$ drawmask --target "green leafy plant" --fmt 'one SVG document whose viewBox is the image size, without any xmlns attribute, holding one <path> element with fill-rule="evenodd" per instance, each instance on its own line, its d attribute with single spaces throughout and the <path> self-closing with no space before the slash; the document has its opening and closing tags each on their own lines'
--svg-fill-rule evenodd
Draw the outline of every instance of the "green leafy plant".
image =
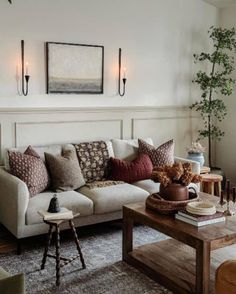
<svg viewBox="0 0 236 294">
<path fill-rule="evenodd" d="M 224 132 L 220 128 L 218 124 L 220 122 L 224 119 L 227 114 L 227 110 L 223 100 L 224 96 L 230 96 L 233 91 L 233 87 L 235 80 L 230 76 L 234 69 L 234 60 L 233 56 L 229 55 L 230 51 L 236 51 L 236 33 L 235 28 L 230 29 L 218 28 L 212 26 L 208 32 L 213 45 L 214 51 L 211 53 L 206 53 L 194 54 L 195 63 L 201 62 L 209 68 L 209 72 L 200 70 L 197 72 L 196 77 L 192 82 L 198 84 L 202 92 L 201 99 L 190 106 L 190 108 L 195 110 L 200 113 L 204 123 L 203 129 L 199 130 L 199 135 L 198 140 L 205 138 L 208 138 L 208 154 L 209 166 L 212 167 L 212 140 L 219 140 L 224 136 Z"/>
</svg>

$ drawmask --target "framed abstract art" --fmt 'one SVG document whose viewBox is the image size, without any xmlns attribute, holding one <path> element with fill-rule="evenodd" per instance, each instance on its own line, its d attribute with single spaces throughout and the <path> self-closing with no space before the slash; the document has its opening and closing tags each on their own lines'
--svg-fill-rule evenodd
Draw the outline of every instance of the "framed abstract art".
<svg viewBox="0 0 236 294">
<path fill-rule="evenodd" d="M 104 59 L 104 46 L 65 43 L 53 42 L 46 42 L 46 68 L 47 78 L 46 85 L 48 94 L 58 93 L 65 94 L 102 94 L 103 92 Z"/>
</svg>

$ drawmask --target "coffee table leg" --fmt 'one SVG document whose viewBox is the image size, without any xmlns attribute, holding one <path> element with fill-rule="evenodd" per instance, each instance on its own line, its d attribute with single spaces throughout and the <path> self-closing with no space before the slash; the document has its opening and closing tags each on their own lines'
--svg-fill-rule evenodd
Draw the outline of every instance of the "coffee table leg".
<svg viewBox="0 0 236 294">
<path fill-rule="evenodd" d="M 60 232 L 59 225 L 56 225 L 56 285 L 59 286 L 60 284 Z"/>
<path fill-rule="evenodd" d="M 49 227 L 47 242 L 45 247 L 43 259 L 42 258 L 41 270 L 44 269 L 47 257 L 48 249 L 49 248 L 52 236 L 52 228 L 53 228 L 51 224 Z"/>
<path fill-rule="evenodd" d="M 200 242 L 197 244 L 196 251 L 196 293 L 201 294 L 207 294 L 209 293 L 210 281 L 210 243 L 204 242 Z"/>
<path fill-rule="evenodd" d="M 133 249 L 133 220 L 128 216 L 126 212 L 126 208 L 124 206 L 123 211 L 123 251 L 122 249 L 123 260 L 126 260 L 127 257 L 129 252 L 131 252 Z"/>
</svg>

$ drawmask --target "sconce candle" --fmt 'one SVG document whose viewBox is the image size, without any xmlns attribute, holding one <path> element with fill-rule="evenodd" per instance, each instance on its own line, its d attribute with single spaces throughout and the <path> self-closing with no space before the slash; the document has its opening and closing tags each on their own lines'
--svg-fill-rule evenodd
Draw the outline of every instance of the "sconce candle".
<svg viewBox="0 0 236 294">
<path fill-rule="evenodd" d="M 28 75 L 29 64 L 30 63 L 26 62 L 26 75 Z"/>
<path fill-rule="evenodd" d="M 126 79 L 126 67 L 124 67 L 123 72 L 123 78 Z"/>
<path fill-rule="evenodd" d="M 22 94 L 25 96 L 29 95 L 28 94 L 28 85 L 30 76 L 29 75 L 29 70 L 28 65 L 29 65 L 27 61 L 25 65 L 24 58 L 24 40 L 21 40 L 21 66 L 22 78 L 21 76 L 22 80 Z M 26 83 L 26 89 L 25 86 L 25 81 Z M 26 73 L 25 75 L 25 71 L 26 69 Z"/>
<path fill-rule="evenodd" d="M 124 66 L 123 71 L 123 76 L 122 80 L 123 84 L 123 90 L 121 93 L 121 84 L 120 86 L 121 82 L 121 48 L 119 48 L 119 70 L 118 85 L 118 92 L 121 97 L 125 95 L 125 88 L 127 79 L 126 78 L 126 69 Z"/>
</svg>

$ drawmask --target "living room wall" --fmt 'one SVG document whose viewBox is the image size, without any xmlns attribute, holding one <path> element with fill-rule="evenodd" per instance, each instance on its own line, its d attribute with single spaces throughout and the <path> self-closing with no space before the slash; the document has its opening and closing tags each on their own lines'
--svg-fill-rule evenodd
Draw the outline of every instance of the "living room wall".
<svg viewBox="0 0 236 294">
<path fill-rule="evenodd" d="M 232 182 L 236 183 L 236 174 L 235 170 L 236 166 L 236 148 L 235 150 L 236 142 L 236 126 L 235 122 L 236 100 L 236 87 L 235 87 L 233 95 L 225 98 L 225 102 L 228 110 L 228 114 L 224 121 L 223 121 L 221 125 L 223 130 L 225 131 L 225 135 L 221 141 L 217 143 L 216 148 L 216 153 L 217 165 L 221 167 L 225 172 Z M 220 11 L 220 22 L 221 26 L 229 28 L 236 27 L 236 7 L 230 7 L 226 8 L 222 8 Z M 233 74 L 233 78 L 236 78 L 236 69 Z M 236 61 L 236 53 L 234 56 Z"/>
<path fill-rule="evenodd" d="M 217 22 L 217 8 L 198 0 L 92 0 L 42 0 L 38 1 L 26 0 L 13 0 L 11 6 L 7 0 L 2 0 L 0 4 L 0 29 L 1 43 L 0 58 L 1 62 L 0 71 L 0 108 L 4 107 L 11 108 L 20 107 L 24 108 L 71 107 L 99 107 L 107 106 L 111 107 L 128 106 L 174 106 L 187 105 L 197 97 L 197 93 L 191 82 L 195 68 L 193 61 L 192 54 L 209 47 L 206 30 Z M 45 95 L 45 58 L 44 45 L 46 41 L 70 42 L 84 44 L 99 44 L 105 46 L 105 64 L 104 95 Z M 20 64 L 20 39 L 26 40 L 26 58 L 29 62 L 30 80 L 30 94 L 26 97 L 17 95 L 17 86 L 15 77 L 17 64 Z M 117 74 L 118 52 L 120 46 L 123 50 L 123 60 L 127 69 L 127 94 L 122 98 L 117 95 Z"/>
</svg>

